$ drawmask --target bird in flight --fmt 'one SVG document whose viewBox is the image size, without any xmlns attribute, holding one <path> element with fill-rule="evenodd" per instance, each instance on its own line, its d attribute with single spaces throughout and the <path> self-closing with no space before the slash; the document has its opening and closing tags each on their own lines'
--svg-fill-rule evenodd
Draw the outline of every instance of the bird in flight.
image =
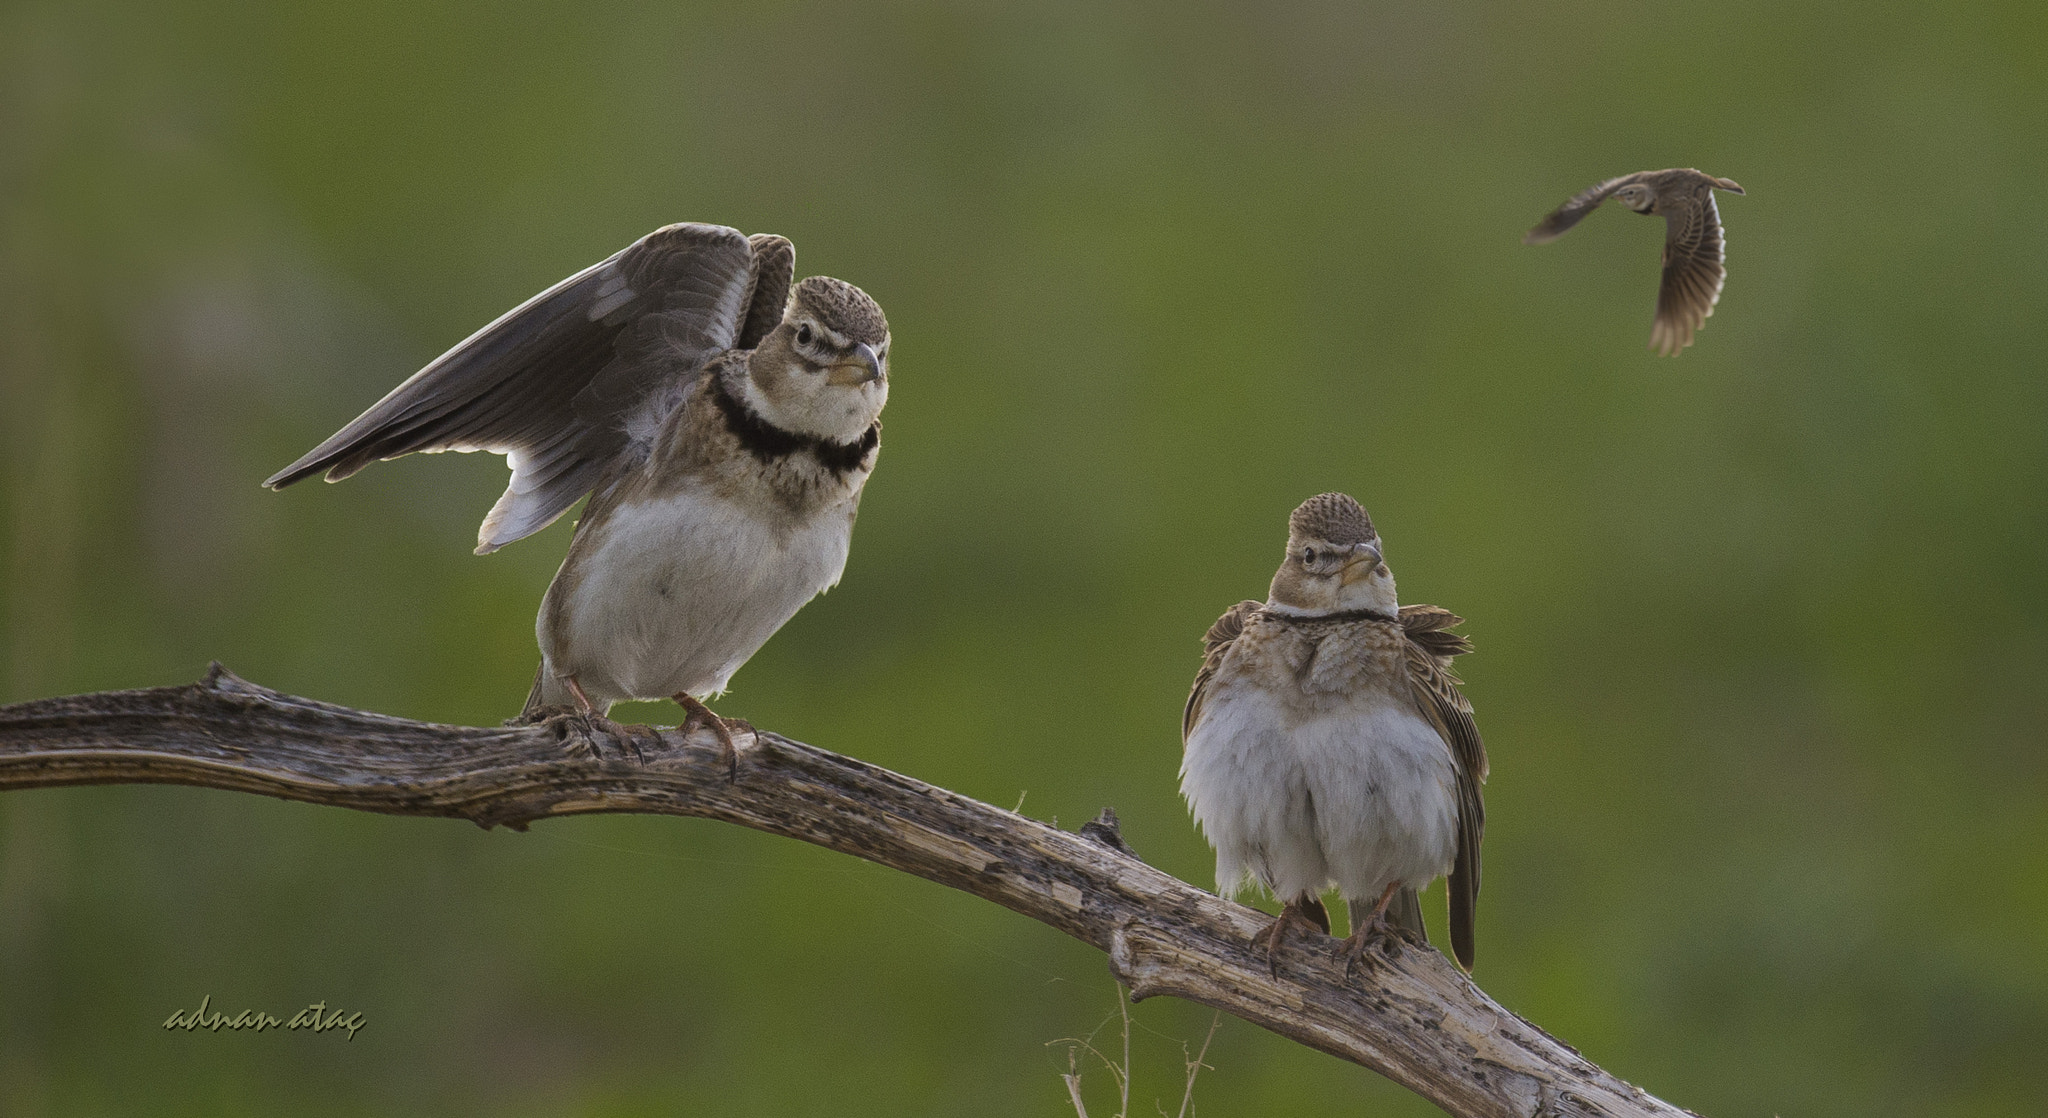
<svg viewBox="0 0 2048 1118">
<path fill-rule="evenodd" d="M 685 732 L 703 725 L 717 738 L 731 774 L 738 764 L 730 725 L 703 705 L 807 601 L 837 583 L 845 566 L 860 495 L 877 458 L 891 336 L 882 310 L 865 292 L 840 280 L 814 276 L 793 285 L 794 248 L 786 238 L 706 224 L 676 224 L 658 230 L 527 300 L 439 357 L 317 447 L 264 482 L 275 490 L 318 473 L 335 482 L 376 461 L 416 452 L 485 450 L 507 456 L 511 483 L 481 524 L 477 553 L 484 554 L 543 529 L 587 494 L 591 495 L 536 619 L 542 660 L 522 716 L 534 720 L 565 708 L 601 720 L 618 700 L 672 698 L 686 710 Z"/>
<path fill-rule="evenodd" d="M 1649 347 L 1671 357 L 1693 342 L 1695 333 L 1712 313 L 1725 280 L 1724 237 L 1713 193 L 1717 189 L 1743 195 L 1743 188 L 1732 181 L 1687 168 L 1640 172 L 1606 180 L 1572 197 L 1522 237 L 1525 244 L 1543 244 L 1556 239 L 1611 196 L 1639 214 L 1663 216 L 1667 221 L 1660 288 Z"/>
</svg>

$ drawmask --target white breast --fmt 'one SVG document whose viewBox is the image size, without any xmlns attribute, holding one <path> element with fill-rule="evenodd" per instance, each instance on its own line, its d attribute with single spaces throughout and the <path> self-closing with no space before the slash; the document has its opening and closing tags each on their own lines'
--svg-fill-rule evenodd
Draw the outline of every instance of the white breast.
<svg viewBox="0 0 2048 1118">
<path fill-rule="evenodd" d="M 1373 902 L 1392 881 L 1419 889 L 1450 870 L 1456 848 L 1455 772 L 1448 747 L 1418 712 L 1377 692 L 1306 715 L 1259 688 L 1239 683 L 1214 690 L 1186 744 L 1181 787 L 1204 834 L 1218 852 L 1218 885 L 1227 895 L 1255 879 L 1284 901 L 1337 886 L 1346 899 Z"/>
<path fill-rule="evenodd" d="M 550 641 L 550 612 L 544 607 L 538 625 L 542 649 L 557 649 L 549 666 L 556 674 L 571 675 L 598 701 L 665 698 L 680 692 L 700 696 L 722 692 L 735 671 L 806 602 L 838 582 L 848 555 L 855 508 L 852 501 L 828 507 L 792 525 L 752 515 L 701 486 L 668 497 L 621 506 L 612 513 L 601 545 L 582 564 L 582 579 L 564 603 L 561 632 Z"/>
</svg>

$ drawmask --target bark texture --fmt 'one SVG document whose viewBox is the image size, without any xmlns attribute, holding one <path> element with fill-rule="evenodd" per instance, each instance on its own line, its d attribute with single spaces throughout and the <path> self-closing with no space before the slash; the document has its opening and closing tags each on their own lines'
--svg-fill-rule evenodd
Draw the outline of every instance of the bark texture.
<svg viewBox="0 0 2048 1118">
<path fill-rule="evenodd" d="M 730 782 L 709 731 L 612 734 L 574 717 L 526 726 L 475 728 L 414 722 L 281 694 L 241 680 L 217 666 L 193 685 L 62 697 L 0 707 L 0 791 L 71 785 L 149 782 L 211 787 L 397 815 L 444 816 L 522 829 L 538 819 L 590 812 L 639 812 L 714 818 L 820 845 L 959 889 L 1009 908 L 1106 951 L 1113 974 L 1139 999 L 1165 993 L 1215 1007 L 1287 1038 L 1375 1070 L 1462 1118 L 1687 1115 L 1596 1067 L 1568 1046 L 1495 1003 L 1435 950 L 1411 947 L 1348 980 L 1330 945 L 1293 940 L 1281 951 L 1277 975 L 1247 944 L 1271 917 L 1175 879 L 1133 857 L 1118 835 L 1112 813 L 1073 834 L 890 771 L 768 733 L 741 737 L 738 779 Z"/>
</svg>

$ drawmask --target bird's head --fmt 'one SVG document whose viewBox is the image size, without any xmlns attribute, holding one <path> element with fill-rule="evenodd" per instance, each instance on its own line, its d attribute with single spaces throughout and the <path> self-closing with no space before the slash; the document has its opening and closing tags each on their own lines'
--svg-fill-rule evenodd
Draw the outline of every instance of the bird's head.
<svg viewBox="0 0 2048 1118">
<path fill-rule="evenodd" d="M 813 275 L 793 288 L 782 321 L 757 345 L 747 367 L 757 396 L 753 402 L 765 420 L 782 429 L 842 443 L 855 441 L 877 419 L 887 399 L 890 334 L 884 314 L 872 298 L 853 284 Z"/>
<path fill-rule="evenodd" d="M 1649 184 L 1642 182 L 1632 182 L 1617 188 L 1612 196 L 1635 212 L 1647 214 L 1651 212 L 1655 201 L 1654 192 Z"/>
<path fill-rule="evenodd" d="M 1384 562 L 1379 538 L 1366 511 L 1349 495 L 1327 492 L 1303 502 L 1290 516 L 1287 555 L 1272 581 L 1268 603 L 1289 612 L 1311 615 L 1365 609 L 1391 615 L 1398 610 L 1394 580 Z"/>
</svg>

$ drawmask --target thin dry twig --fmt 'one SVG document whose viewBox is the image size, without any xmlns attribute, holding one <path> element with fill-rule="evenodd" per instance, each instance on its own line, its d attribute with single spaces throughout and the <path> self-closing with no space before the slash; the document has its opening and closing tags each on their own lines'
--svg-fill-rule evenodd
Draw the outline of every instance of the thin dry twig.
<svg viewBox="0 0 2048 1118">
<path fill-rule="evenodd" d="M 1093 1056 L 1109 1070 L 1119 1087 L 1120 1105 L 1116 1118 L 1128 1118 L 1131 1064 L 1130 1055 L 1130 1023 L 1128 1001 L 1120 996 L 1118 1000 L 1118 1014 L 1121 1019 L 1123 1058 L 1121 1065 L 1101 1052 L 1094 1042 L 1102 1027 L 1108 1024 L 1107 1018 L 1086 1037 L 1067 1037 L 1047 1042 L 1047 1046 L 1066 1044 L 1069 1058 L 1069 1073 L 1063 1074 L 1078 1110 L 1080 1106 L 1079 1086 L 1081 1077 L 1078 1065 L 1078 1053 L 1084 1051 Z"/>
<path fill-rule="evenodd" d="M 1212 1022 L 1203 1042 L 1200 1051 L 1186 1061 L 1186 1078 L 1184 1095 L 1176 1118 L 1190 1118 L 1192 1111 L 1192 1097 L 1196 1079 L 1200 1070 L 1206 1066 L 1205 1062 L 1206 1054 L 1220 1025 L 1220 1010 L 1212 1018 Z M 1182 1054 L 1186 1055 L 1186 1046 L 1184 1041 Z"/>
<path fill-rule="evenodd" d="M 0 708 L 0 790 L 133 782 L 196 785 L 391 814 L 452 817 L 522 829 L 538 819 L 590 812 L 645 812 L 712 818 L 811 842 L 980 896 L 1102 949 L 1133 1000 L 1164 994 L 1186 998 L 1379 1072 L 1462 1118 L 1670 1117 L 1684 1113 L 1601 1070 L 1540 1029 L 1496 1004 L 1436 951 L 1407 951 L 1352 982 L 1334 951 L 1312 944 L 1286 949 L 1276 975 L 1247 945 L 1271 918 L 1164 874 L 1129 854 L 1108 815 L 1079 836 L 884 769 L 768 733 L 743 737 L 738 780 L 729 782 L 712 734 L 651 730 L 622 741 L 574 717 L 531 726 L 472 728 L 421 723 L 285 695 L 242 681 L 217 667 L 196 685 L 46 699 Z"/>
<path fill-rule="evenodd" d="M 1078 1118 L 1088 1118 L 1080 1090 L 1081 1078 L 1075 1049 L 1069 1048 L 1069 1072 L 1062 1075 Z"/>
</svg>

